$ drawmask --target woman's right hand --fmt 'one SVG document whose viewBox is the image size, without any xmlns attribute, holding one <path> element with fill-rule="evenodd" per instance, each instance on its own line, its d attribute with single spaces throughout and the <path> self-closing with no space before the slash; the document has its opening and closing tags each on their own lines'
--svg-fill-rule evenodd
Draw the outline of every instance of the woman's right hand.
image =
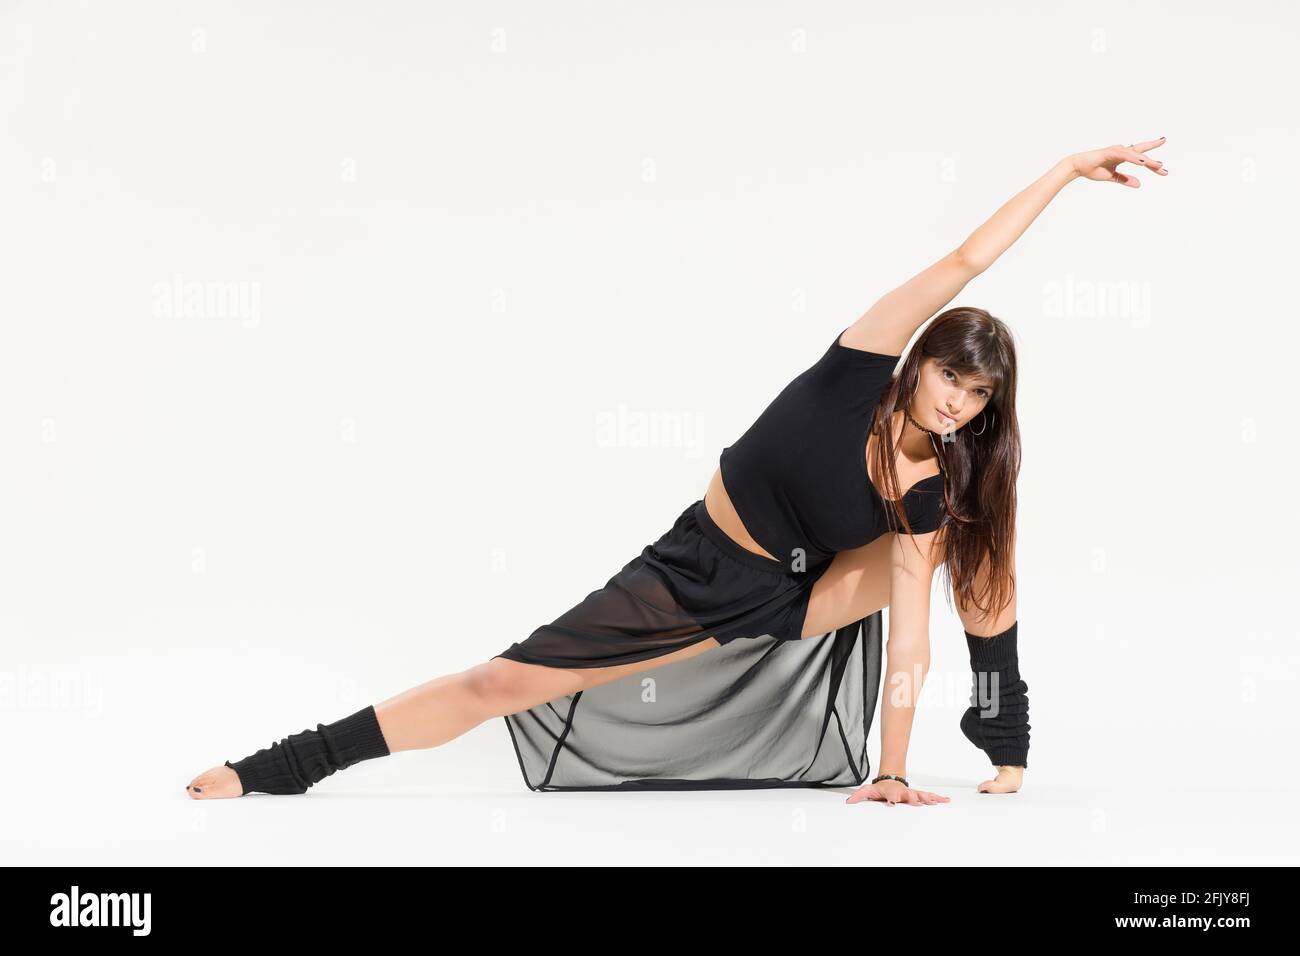
<svg viewBox="0 0 1300 956">
<path fill-rule="evenodd" d="M 949 797 L 922 790 L 910 788 L 895 780 L 884 780 L 877 784 L 864 784 L 847 799 L 846 803 L 852 804 L 866 800 L 874 800 L 886 802 L 891 805 L 898 803 L 905 803 L 913 805 L 928 805 L 949 802 Z"/>
<path fill-rule="evenodd" d="M 1165 144 L 1165 136 L 1155 140 L 1136 143 L 1130 146 L 1116 145 L 1077 153 L 1068 157 L 1069 164 L 1078 175 L 1096 181 L 1114 182 L 1137 189 L 1141 184 L 1137 178 L 1116 170 L 1120 162 L 1129 162 L 1149 168 L 1162 175 L 1169 174 L 1162 162 L 1146 156 L 1146 151 Z"/>
</svg>

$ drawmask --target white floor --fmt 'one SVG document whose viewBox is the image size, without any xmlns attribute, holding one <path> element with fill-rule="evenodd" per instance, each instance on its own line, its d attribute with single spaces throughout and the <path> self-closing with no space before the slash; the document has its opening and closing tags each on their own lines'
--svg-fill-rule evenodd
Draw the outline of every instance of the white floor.
<svg viewBox="0 0 1300 956">
<path fill-rule="evenodd" d="M 976 794 L 976 780 L 913 771 L 913 784 L 951 796 L 948 805 L 917 807 L 843 803 L 850 790 L 657 793 L 533 793 L 524 789 L 506 745 L 496 766 L 474 766 L 479 760 L 454 761 L 465 777 L 501 778 L 491 786 L 418 784 L 444 762 L 436 751 L 400 754 L 338 773 L 299 797 L 254 794 L 234 800 L 191 801 L 182 790 L 190 763 L 135 751 L 129 774 L 101 780 L 50 767 L 29 778 L 10 779 L 3 818 L 3 856 L 9 864 L 70 865 L 381 864 L 816 864 L 1283 865 L 1297 862 L 1296 816 L 1300 792 L 1214 783 L 1182 790 L 1114 786 L 1036 786 L 1027 773 L 1025 790 L 1013 795 Z"/>
<path fill-rule="evenodd" d="M 377 642 L 366 658 L 366 680 L 339 680 L 324 627 L 316 631 L 298 623 L 321 653 L 284 660 L 269 639 L 262 653 L 244 648 L 211 655 L 212 640 L 152 644 L 152 653 L 123 653 L 126 641 L 106 642 L 102 653 L 47 640 L 14 647 L 23 663 L 0 710 L 0 777 L 5 783 L 5 813 L 0 814 L 0 860 L 17 865 L 282 864 L 814 864 L 1295 865 L 1300 859 L 1300 774 L 1287 758 L 1294 750 L 1284 658 L 1292 644 L 1274 644 L 1273 668 L 1242 671 L 1253 679 L 1241 688 L 1226 653 L 1171 655 L 1175 673 L 1146 660 L 1168 642 L 1135 643 L 1126 660 L 1145 681 L 1130 695 L 1112 678 L 1096 703 L 1092 675 L 1054 660 L 1046 651 L 1078 646 L 1063 638 L 1021 656 L 1030 661 L 1033 735 L 1024 788 L 1016 794 L 980 794 L 974 789 L 993 769 L 957 728 L 970 683 L 964 645 L 937 627 L 932 668 L 913 725 L 907 770 L 913 785 L 952 797 L 946 806 L 845 805 L 849 790 L 534 793 L 526 789 L 504 721 L 498 717 L 439 747 L 367 761 L 326 778 L 305 795 L 194 801 L 183 789 L 193 775 L 320 721 L 333 721 L 412 683 L 411 672 L 433 675 L 452 669 L 438 662 L 411 664 L 412 653 Z M 237 686 L 231 672 L 257 660 L 257 690 Z M 1247 628 L 1232 643 L 1246 653 L 1271 632 Z M 879 720 L 869 735 L 869 758 L 879 759 Z M 67 673 L 56 694 L 39 678 Z M 78 667 L 97 679 L 77 686 Z"/>
</svg>

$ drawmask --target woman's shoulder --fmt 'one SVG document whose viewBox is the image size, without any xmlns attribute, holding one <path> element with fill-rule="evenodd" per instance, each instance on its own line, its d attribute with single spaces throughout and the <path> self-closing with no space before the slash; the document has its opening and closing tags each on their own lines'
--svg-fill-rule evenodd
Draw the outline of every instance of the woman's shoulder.
<svg viewBox="0 0 1300 956">
<path fill-rule="evenodd" d="M 889 385 L 900 356 L 847 346 L 841 340 L 842 331 L 832 339 L 819 359 L 800 376 L 837 395 L 842 395 L 853 400 L 855 406 L 865 402 L 872 406 Z"/>
<path fill-rule="evenodd" d="M 901 353 L 893 354 L 863 347 L 861 339 L 853 335 L 854 328 L 851 324 L 836 335 L 829 348 L 827 354 L 835 359 L 865 365 L 875 365 L 888 364 L 891 371 L 901 357 Z"/>
</svg>

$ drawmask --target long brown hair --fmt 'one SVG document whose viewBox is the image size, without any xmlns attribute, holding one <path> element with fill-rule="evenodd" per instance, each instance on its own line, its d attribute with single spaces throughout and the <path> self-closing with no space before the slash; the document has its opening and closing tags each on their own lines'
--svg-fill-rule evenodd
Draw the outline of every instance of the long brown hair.
<svg viewBox="0 0 1300 956">
<path fill-rule="evenodd" d="M 942 549 L 944 568 L 961 605 L 974 604 L 994 618 L 1009 603 L 1015 584 L 1011 552 L 1016 516 L 1016 481 L 1020 466 L 1021 446 L 1015 407 L 1017 368 L 1014 341 L 1006 325 L 984 309 L 957 306 L 934 317 L 907 356 L 878 407 L 872 430 L 876 433 L 875 472 L 885 478 L 886 513 L 899 520 L 907 535 L 913 533 L 901 500 L 891 425 L 894 411 L 905 408 L 916 390 L 923 361 L 930 358 L 960 374 L 987 377 L 993 393 L 982 414 L 950 436 L 933 436 L 943 474 L 943 516 L 936 542 Z M 979 568 L 987 560 L 989 573 L 982 595 L 990 599 L 987 607 L 972 593 Z M 982 433 L 972 433 L 969 426 L 983 422 Z"/>
</svg>

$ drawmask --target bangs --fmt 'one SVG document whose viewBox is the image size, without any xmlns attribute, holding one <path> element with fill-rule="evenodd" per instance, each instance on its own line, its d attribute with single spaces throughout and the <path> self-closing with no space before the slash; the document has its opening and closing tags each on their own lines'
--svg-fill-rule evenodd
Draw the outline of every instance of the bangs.
<svg viewBox="0 0 1300 956">
<path fill-rule="evenodd" d="M 968 350 L 955 350 L 950 354 L 933 356 L 935 362 L 941 366 L 949 368 L 957 373 L 965 380 L 975 379 L 977 384 L 986 387 L 995 394 L 1002 390 L 1006 380 L 1005 371 L 997 357 L 992 355 L 980 355 Z"/>
</svg>

